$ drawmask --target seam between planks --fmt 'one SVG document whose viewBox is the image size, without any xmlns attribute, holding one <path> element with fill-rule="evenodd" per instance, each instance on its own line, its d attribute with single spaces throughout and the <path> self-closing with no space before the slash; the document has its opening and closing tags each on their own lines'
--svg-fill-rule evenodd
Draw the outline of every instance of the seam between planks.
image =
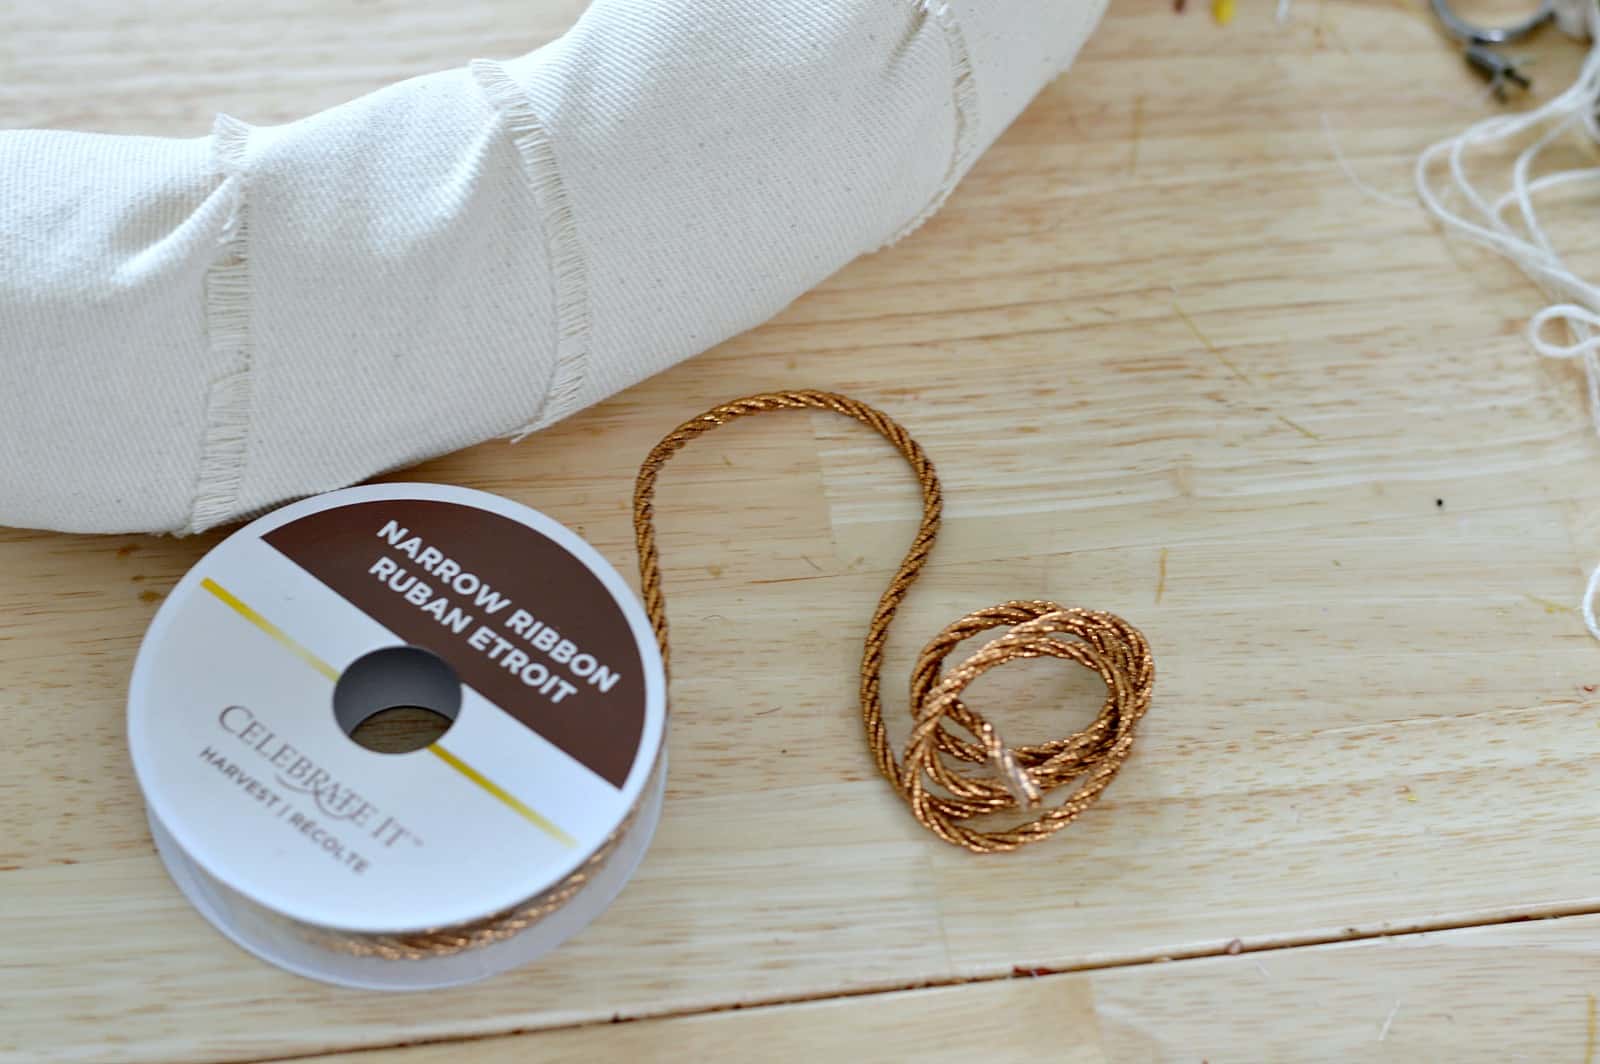
<svg viewBox="0 0 1600 1064">
<path fill-rule="evenodd" d="M 874 997 L 889 994 L 1026 979 L 1047 978 L 1230 956 L 1259 955 L 1385 939 L 1404 939 L 1423 935 L 1544 920 L 1600 915 L 1600 897 L 1583 902 L 1523 911 L 1512 908 L 1486 910 L 1435 921 L 1414 921 L 1391 927 L 1364 929 L 1350 926 L 1342 931 L 1283 936 L 1229 950 L 1238 940 L 1171 953 L 1137 953 L 1057 967 L 1031 967 L 974 976 L 942 978 L 858 988 L 781 996 L 750 1002 L 694 1007 L 539 1026 L 517 1027 L 502 1031 L 357 1046 L 252 1058 L 262 1064 L 347 1056 L 357 1061 L 360 1054 L 399 1049 L 474 1043 L 558 1031 L 568 1031 L 626 1023 L 676 1020 L 733 1012 L 756 1012 L 829 1001 Z"/>
</svg>

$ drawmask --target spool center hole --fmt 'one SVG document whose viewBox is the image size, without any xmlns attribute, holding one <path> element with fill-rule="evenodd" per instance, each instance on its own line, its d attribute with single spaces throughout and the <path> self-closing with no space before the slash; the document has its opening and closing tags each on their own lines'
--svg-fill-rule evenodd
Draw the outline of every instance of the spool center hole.
<svg viewBox="0 0 1600 1064">
<path fill-rule="evenodd" d="M 407 753 L 425 748 L 442 737 L 458 717 L 462 701 L 461 682 L 451 666 L 432 652 L 417 646 L 394 646 L 373 651 L 357 659 L 342 673 L 334 688 L 331 706 L 340 729 L 362 748 L 385 754 Z"/>
</svg>

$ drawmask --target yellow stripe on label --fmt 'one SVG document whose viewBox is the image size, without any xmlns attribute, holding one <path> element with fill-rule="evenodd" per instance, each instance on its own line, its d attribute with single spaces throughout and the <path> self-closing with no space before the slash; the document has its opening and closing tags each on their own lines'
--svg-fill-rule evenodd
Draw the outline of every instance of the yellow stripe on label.
<svg viewBox="0 0 1600 1064">
<path fill-rule="evenodd" d="M 566 847 L 576 846 L 576 840 L 550 821 L 439 744 L 433 744 L 426 748 L 475 785 L 513 810 L 526 820 Z M 209 578 L 202 578 L 202 587 L 332 682 L 338 682 L 339 672 L 230 592 Z"/>
<path fill-rule="evenodd" d="M 448 765 L 549 835 L 564 846 L 573 847 L 577 841 L 553 823 L 487 778 L 439 744 L 435 743 L 426 748 Z"/>
<path fill-rule="evenodd" d="M 339 672 L 228 591 L 209 578 L 203 578 L 202 585 L 205 589 L 331 681 L 336 682 L 339 678 Z"/>
</svg>

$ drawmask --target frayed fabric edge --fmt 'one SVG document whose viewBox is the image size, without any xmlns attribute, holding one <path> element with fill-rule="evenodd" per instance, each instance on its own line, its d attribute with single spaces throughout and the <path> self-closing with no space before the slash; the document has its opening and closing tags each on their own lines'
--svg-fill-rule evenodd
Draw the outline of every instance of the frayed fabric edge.
<svg viewBox="0 0 1600 1064">
<path fill-rule="evenodd" d="M 943 0 L 913 0 L 915 10 L 938 25 L 946 41 L 952 76 L 952 92 L 955 114 L 955 126 L 950 163 L 938 188 L 925 206 L 913 219 L 898 230 L 884 243 L 885 247 L 897 243 L 919 228 L 942 208 L 976 157 L 979 121 L 977 80 L 964 34 L 948 3 Z"/>
<path fill-rule="evenodd" d="M 469 69 L 485 97 L 495 107 L 519 155 L 539 207 L 555 288 L 557 346 L 555 367 L 546 396 L 533 419 L 510 437 L 515 442 L 574 413 L 581 407 L 582 393 L 591 353 L 591 323 L 588 269 L 574 208 L 559 170 L 553 137 L 536 114 L 525 92 L 499 62 L 475 59 Z"/>
<path fill-rule="evenodd" d="M 212 160 L 224 180 L 219 191 L 233 200 L 220 241 L 220 252 L 205 276 L 205 313 L 212 375 L 208 391 L 196 486 L 189 519 L 178 534 L 196 533 L 231 519 L 238 503 L 247 453 L 253 388 L 252 287 L 249 263 L 249 227 L 246 164 L 251 127 L 226 115 L 219 115 L 212 134 Z"/>
</svg>

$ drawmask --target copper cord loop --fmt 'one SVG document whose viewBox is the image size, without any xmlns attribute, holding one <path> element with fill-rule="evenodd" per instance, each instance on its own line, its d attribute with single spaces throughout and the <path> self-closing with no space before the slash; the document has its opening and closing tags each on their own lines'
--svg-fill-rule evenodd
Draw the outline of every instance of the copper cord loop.
<svg viewBox="0 0 1600 1064">
<path fill-rule="evenodd" d="M 975 611 L 947 625 L 920 653 L 911 674 L 910 706 L 913 723 L 903 758 L 896 759 L 883 719 L 880 680 L 888 633 L 899 607 L 926 564 L 941 522 L 942 490 L 931 461 L 901 425 L 873 407 L 836 393 L 803 390 L 759 394 L 722 404 L 686 422 L 662 439 L 642 463 L 635 486 L 634 521 L 644 605 L 659 643 L 664 667 L 670 666 L 668 628 L 654 524 L 654 493 L 661 466 L 692 440 L 741 417 L 776 410 L 826 410 L 849 417 L 875 430 L 903 455 L 916 474 L 923 500 L 922 521 L 910 548 L 881 597 L 867 629 L 860 671 L 861 714 L 873 760 L 921 824 L 945 841 L 977 853 L 1005 852 L 1048 837 L 1074 821 L 1097 801 L 1131 753 L 1137 723 L 1149 706 L 1154 678 L 1153 656 L 1141 631 L 1111 613 L 1064 607 L 1049 601 L 1011 601 Z M 1078 733 L 1037 744 L 1012 746 L 959 696 L 982 673 L 1011 661 L 1047 656 L 1076 663 L 1100 675 L 1108 691 L 1095 721 Z M 301 926 L 316 941 L 345 954 L 414 961 L 483 947 L 517 935 L 564 906 L 590 883 L 634 822 L 638 805 L 576 871 L 534 898 L 511 909 L 471 924 L 406 934 L 348 934 Z M 1008 629 L 947 673 L 941 671 L 950 652 L 967 638 L 998 628 Z M 1011 826 L 980 830 L 965 823 L 973 818 L 1016 811 L 1035 814 Z M 1078 785 L 1061 802 L 1044 808 L 1044 798 L 1075 780 Z M 988 766 L 986 775 L 962 772 L 958 763 Z M 972 738 L 962 738 L 945 725 L 953 724 Z"/>
<path fill-rule="evenodd" d="M 1072 823 L 1099 798 L 1131 752 L 1136 724 L 1148 709 L 1154 678 L 1154 660 L 1142 632 L 1110 613 L 1063 607 L 1048 601 L 1012 601 L 973 612 L 948 625 L 922 650 L 912 671 L 910 707 L 914 723 L 903 759 L 897 760 L 884 725 L 880 681 L 888 632 L 899 607 L 928 560 L 941 522 L 942 492 L 935 470 L 918 443 L 894 419 L 864 403 L 830 392 L 803 390 L 758 394 L 721 405 L 682 424 L 659 443 L 642 463 L 635 488 L 634 517 L 643 598 L 666 664 L 669 658 L 668 629 L 654 525 L 653 497 L 660 468 L 690 441 L 738 418 L 774 410 L 825 410 L 849 417 L 875 430 L 898 450 L 915 472 L 923 499 L 922 521 L 910 548 L 882 595 L 868 627 L 860 670 L 859 697 L 867 741 L 877 767 L 908 804 L 915 818 L 942 840 L 978 853 L 1005 852 L 1044 838 Z M 961 692 L 983 672 L 1013 660 L 1048 656 L 1074 662 L 1099 674 L 1108 691 L 1097 718 L 1081 732 L 1035 745 L 1007 746 L 990 723 L 963 702 Z M 947 655 L 966 638 L 1000 627 L 1008 629 L 948 673 L 940 673 Z M 965 823 L 976 817 L 1019 810 L 1038 813 L 1014 826 L 980 830 Z M 1045 796 L 1076 780 L 1079 785 L 1059 804 L 1040 809 Z M 979 776 L 960 771 L 951 761 L 988 765 L 993 773 Z M 947 722 L 970 734 L 972 741 L 952 733 Z"/>
</svg>

